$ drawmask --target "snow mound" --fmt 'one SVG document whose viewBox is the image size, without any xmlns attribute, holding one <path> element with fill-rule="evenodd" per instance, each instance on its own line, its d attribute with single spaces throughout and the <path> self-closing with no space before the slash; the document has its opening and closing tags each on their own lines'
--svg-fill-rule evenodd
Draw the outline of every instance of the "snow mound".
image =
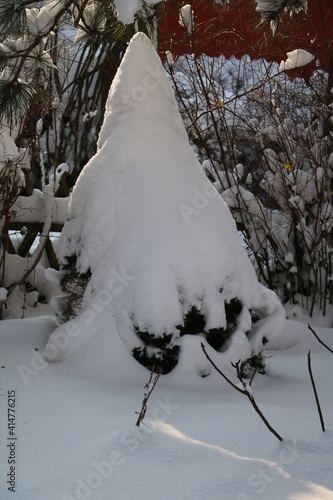
<svg viewBox="0 0 333 500">
<path fill-rule="evenodd" d="M 235 344 L 243 344 L 244 359 L 251 355 L 250 335 L 254 321 L 259 320 L 254 337 L 256 346 L 263 348 L 259 331 L 267 337 L 277 334 L 282 330 L 284 322 L 283 309 L 273 292 L 264 293 L 238 237 L 235 224 L 227 206 L 206 177 L 190 146 L 166 73 L 149 39 L 139 32 L 132 39 L 111 87 L 96 154 L 84 168 L 74 189 L 59 247 L 60 259 L 64 267 L 75 263 L 75 273 L 90 277 L 84 293 L 78 316 L 56 330 L 49 340 L 45 355 L 50 361 L 60 360 L 76 350 L 90 338 L 100 321 L 115 317 L 119 335 L 137 360 L 149 368 L 153 366 L 166 374 L 177 364 L 183 336 L 189 334 L 202 336 L 216 350 L 235 350 Z M 203 374 L 208 370 L 199 362 L 194 364 Z M 60 334 L 67 340 L 62 343 L 57 340 Z"/>
</svg>

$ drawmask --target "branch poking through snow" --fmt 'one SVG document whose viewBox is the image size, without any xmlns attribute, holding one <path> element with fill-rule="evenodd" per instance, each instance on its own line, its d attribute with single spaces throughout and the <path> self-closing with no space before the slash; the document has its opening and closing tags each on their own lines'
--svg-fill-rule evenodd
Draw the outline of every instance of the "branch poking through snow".
<svg viewBox="0 0 333 500">
<path fill-rule="evenodd" d="M 333 350 L 324 343 L 317 334 L 312 327 L 308 324 L 308 327 L 309 329 L 313 334 L 321 345 L 323 345 L 329 352 L 333 353 Z"/>
<path fill-rule="evenodd" d="M 142 422 L 144 418 L 146 413 L 148 400 L 155 387 L 160 376 L 160 373 L 156 373 L 155 371 L 155 367 L 153 367 L 151 371 L 149 380 L 147 384 L 145 386 L 146 392 L 145 390 L 144 398 L 142 402 L 142 406 L 136 424 L 139 427 Z"/>
<path fill-rule="evenodd" d="M 274 435 L 279 441 L 284 440 L 270 424 L 259 408 L 257 404 L 253 395 L 252 390 L 249 385 L 244 382 L 242 378 L 240 373 L 239 362 L 231 365 L 236 368 L 237 374 L 238 379 L 240 380 L 240 384 L 234 384 L 217 366 L 210 357 L 207 352 L 203 343 L 201 343 L 201 347 L 207 359 L 218 373 L 236 390 L 242 394 L 248 397 L 253 407 L 263 421 L 266 426 Z"/>
<path fill-rule="evenodd" d="M 325 432 L 325 426 L 318 395 L 312 371 L 311 362 L 311 351 L 309 351 L 308 354 L 308 369 L 313 389 L 317 406 L 317 408 L 319 416 L 322 429 L 323 432 Z"/>
</svg>

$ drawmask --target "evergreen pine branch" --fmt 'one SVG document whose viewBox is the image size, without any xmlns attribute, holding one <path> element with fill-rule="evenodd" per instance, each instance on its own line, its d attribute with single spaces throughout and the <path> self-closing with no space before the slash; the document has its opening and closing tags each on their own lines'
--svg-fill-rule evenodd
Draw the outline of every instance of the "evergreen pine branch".
<svg viewBox="0 0 333 500">
<path fill-rule="evenodd" d="M 73 0 L 69 0 L 63 3 L 63 7 L 55 16 L 50 24 L 48 25 L 47 30 L 43 30 L 43 32 L 32 37 L 32 42 L 27 47 L 22 50 L 17 50 L 17 55 L 21 57 L 17 65 L 15 75 L 12 80 L 17 80 L 20 78 L 23 67 L 26 60 L 34 49 L 39 45 L 48 34 L 52 31 L 54 27 L 58 22 L 66 10 L 73 4 Z"/>
<path fill-rule="evenodd" d="M 30 101 L 35 92 L 32 86 L 25 82 L 6 79 L 0 79 L 0 124 L 3 120 L 7 122 L 13 121 L 14 122 L 18 121 L 24 112 L 28 110 Z"/>
<path fill-rule="evenodd" d="M 53 62 L 47 51 L 44 51 L 44 44 L 42 43 L 34 49 L 30 54 L 28 58 L 28 61 L 31 65 L 33 70 L 40 68 L 41 69 L 52 69 L 57 70 L 57 68 Z"/>
<path fill-rule="evenodd" d="M 124 25 L 117 18 L 117 12 L 113 3 L 109 2 L 102 2 L 97 4 L 96 8 L 88 24 L 84 17 L 84 13 L 81 8 L 74 11 L 72 15 L 75 15 L 74 26 L 78 27 L 82 32 L 78 43 L 82 43 L 88 46 L 95 44 L 98 48 L 103 41 L 97 38 L 109 39 L 107 38 L 118 39 L 125 35 L 126 29 Z M 101 23 L 104 19 L 105 23 L 103 27 L 101 27 Z"/>
<path fill-rule="evenodd" d="M 7 37 L 11 35 L 15 35 L 22 34 L 26 25 L 27 21 L 26 12 L 26 3 L 22 0 L 0 0 L 0 33 Z"/>
<path fill-rule="evenodd" d="M 54 69 L 54 65 L 41 48 L 44 44 L 43 40 L 52 30 L 66 10 L 73 4 L 73 0 L 62 1 L 62 8 L 59 10 L 45 30 L 41 33 L 36 35 L 30 35 L 22 44 L 22 39 L 18 40 L 10 40 L 10 35 L 17 27 L 8 28 L 9 34 L 9 39 L 2 43 L 0 49 L 0 65 L 3 69 L 0 81 L 0 123 L 2 120 L 15 122 L 21 118 L 24 113 L 28 110 L 30 101 L 34 94 L 36 93 L 32 85 L 28 81 L 23 81 L 22 76 L 25 67 L 29 67 L 29 61 L 31 68 L 46 67 Z M 0 0 L 0 27 L 3 29 L 1 22 L 4 18 L 5 14 L 10 15 L 8 1 Z M 19 11 L 24 10 L 25 14 L 25 7 L 32 2 L 24 2 L 21 0 L 15 0 L 10 3 L 10 7 Z M 22 28 L 22 15 L 19 19 L 18 15 L 11 20 L 12 23 L 18 23 Z"/>
<path fill-rule="evenodd" d="M 298 13 L 302 10 L 307 11 L 307 0 L 261 0 L 260 5 L 258 0 L 256 0 L 257 6 L 256 10 L 260 13 L 263 20 L 269 20 L 271 29 L 274 37 L 282 20 L 283 13 L 288 12 L 292 16 Z"/>
</svg>

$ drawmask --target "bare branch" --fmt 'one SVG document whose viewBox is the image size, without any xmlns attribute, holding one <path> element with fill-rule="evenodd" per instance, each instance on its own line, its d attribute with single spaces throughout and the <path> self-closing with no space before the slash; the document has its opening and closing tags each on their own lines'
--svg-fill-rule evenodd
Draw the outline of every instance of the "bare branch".
<svg viewBox="0 0 333 500">
<path fill-rule="evenodd" d="M 148 383 L 145 386 L 146 391 L 143 398 L 141 410 L 138 416 L 138 418 L 136 424 L 139 427 L 143 420 L 145 416 L 147 408 L 148 401 L 150 396 L 154 389 L 160 376 L 160 373 L 156 373 L 154 365 L 151 371 L 150 376 Z"/>
<path fill-rule="evenodd" d="M 207 352 L 203 343 L 201 343 L 201 347 L 207 359 L 218 373 L 235 389 L 243 395 L 247 396 L 256 412 L 260 417 L 266 426 L 274 435 L 279 441 L 284 440 L 270 424 L 259 408 L 252 393 L 250 388 L 243 380 L 241 376 L 240 369 L 239 364 L 240 366 L 240 362 L 231 365 L 237 370 L 237 376 L 241 383 L 244 389 L 242 389 L 231 381 L 217 366 L 210 357 Z"/>
<path fill-rule="evenodd" d="M 309 329 L 314 335 L 320 344 L 324 346 L 329 352 L 333 353 L 333 350 L 326 345 L 320 338 L 310 325 L 308 323 L 308 327 Z"/>
<path fill-rule="evenodd" d="M 313 389 L 317 406 L 317 408 L 319 416 L 322 429 L 323 432 L 325 432 L 325 426 L 323 417 L 320 404 L 318 395 L 312 371 L 311 362 L 311 351 L 309 351 L 308 354 L 308 369 Z"/>
</svg>

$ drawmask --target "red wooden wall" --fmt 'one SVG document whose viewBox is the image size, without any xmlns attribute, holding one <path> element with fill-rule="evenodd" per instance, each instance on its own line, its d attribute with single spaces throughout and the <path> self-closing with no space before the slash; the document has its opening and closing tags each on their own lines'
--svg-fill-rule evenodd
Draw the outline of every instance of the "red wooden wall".
<svg viewBox="0 0 333 500">
<path fill-rule="evenodd" d="M 262 22 L 260 14 L 255 10 L 256 3 L 252 0 L 231 0 L 230 4 L 224 7 L 220 4 L 214 4 L 212 0 L 189 0 L 183 4 L 188 3 L 192 5 L 194 12 L 194 30 L 192 36 L 188 36 L 178 22 L 180 1 L 172 0 L 167 0 L 162 9 L 159 21 L 159 54 L 164 58 L 165 51 L 169 50 L 174 56 L 186 53 L 193 53 L 197 56 L 203 53 L 212 56 L 225 55 L 228 59 L 232 56 L 239 58 L 245 54 L 249 54 L 253 59 L 264 58 L 268 61 L 275 61 L 279 62 L 286 59 L 286 53 L 297 48 L 305 49 L 314 55 L 320 62 L 322 68 L 328 70 L 332 63 L 333 43 L 333 0 L 308 0 L 308 13 L 301 12 L 290 19 L 289 14 L 285 15 L 283 20 L 275 37 L 273 37 L 268 21 Z M 311 70 L 307 68 L 305 72 Z"/>
</svg>

